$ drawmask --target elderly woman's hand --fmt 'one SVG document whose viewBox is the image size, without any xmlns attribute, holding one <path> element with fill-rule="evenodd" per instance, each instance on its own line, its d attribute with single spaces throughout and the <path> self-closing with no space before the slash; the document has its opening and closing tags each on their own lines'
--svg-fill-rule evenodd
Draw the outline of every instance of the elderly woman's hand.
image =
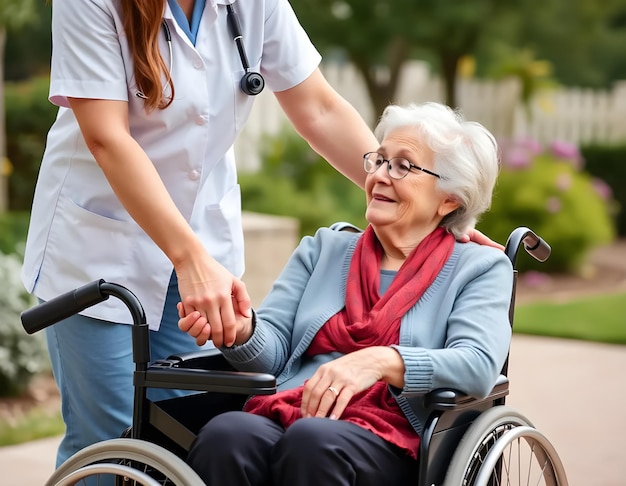
<svg viewBox="0 0 626 486">
<path fill-rule="evenodd" d="M 305 384 L 303 392 L 301 411 L 303 417 L 329 417 L 333 419 L 339 419 L 348 405 L 353 396 L 371 387 L 378 381 L 382 380 L 397 387 L 402 388 L 404 381 L 404 363 L 399 353 L 391 347 L 377 346 L 353 352 L 320 366 L 316 372 Z"/>
<path fill-rule="evenodd" d="M 180 330 L 187 333 L 195 339 L 198 346 L 202 346 L 210 339 L 211 333 L 211 329 L 206 318 L 197 311 L 193 311 L 186 315 L 183 305 L 180 301 L 177 306 L 179 317 L 178 326 Z"/>
<path fill-rule="evenodd" d="M 177 306 L 179 317 L 178 326 L 180 330 L 195 338 L 198 346 L 203 345 L 212 338 L 212 332 L 211 327 L 204 316 L 198 311 L 193 311 L 186 315 L 183 304 L 180 301 Z M 236 334 L 234 344 L 239 345 L 247 341 L 250 337 L 253 331 L 252 318 L 238 313 L 235 314 L 236 326 Z"/>
</svg>

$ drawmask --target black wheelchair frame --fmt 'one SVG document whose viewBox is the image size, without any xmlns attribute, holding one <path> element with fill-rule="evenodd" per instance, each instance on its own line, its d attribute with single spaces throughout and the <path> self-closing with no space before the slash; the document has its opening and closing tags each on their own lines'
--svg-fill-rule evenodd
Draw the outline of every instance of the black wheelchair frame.
<svg viewBox="0 0 626 486">
<path fill-rule="evenodd" d="M 128 307 L 133 320 L 132 337 L 134 372 L 134 407 L 131 427 L 118 440 L 142 441 L 158 445 L 181 459 L 185 456 L 202 425 L 217 413 L 241 408 L 248 395 L 276 393 L 276 378 L 270 374 L 240 372 L 233 369 L 216 349 L 181 355 L 172 355 L 168 359 L 152 362 L 150 358 L 149 330 L 142 304 L 132 292 L 121 285 L 98 280 L 25 311 L 20 318 L 27 333 L 32 334 L 113 296 L 119 299 Z M 479 416 L 490 409 L 504 406 L 509 390 L 508 357 L 500 376 L 490 394 L 485 399 L 477 399 L 451 389 L 438 389 L 424 395 L 424 404 L 431 412 L 425 426 L 418 454 L 420 463 L 417 486 L 456 485 L 450 481 L 448 472 L 466 433 Z M 498 484 L 503 459 L 487 457 L 508 430 L 518 427 L 524 440 L 536 442 L 543 452 L 547 472 L 542 472 L 547 484 L 566 485 L 565 473 L 558 456 L 548 441 L 521 415 L 511 412 L 495 420 L 500 428 L 472 434 L 479 442 L 493 434 L 488 446 L 469 444 L 469 456 L 455 460 L 464 468 L 462 484 Z M 505 245 L 505 252 L 513 264 L 513 289 L 509 311 L 509 323 L 513 326 L 517 278 L 516 259 L 521 246 L 538 261 L 545 261 L 551 253 L 551 247 L 527 227 L 519 227 L 511 233 Z M 48 484 L 65 485 L 63 478 L 76 474 L 78 470 L 95 467 L 87 451 L 80 460 L 56 473 Z M 149 401 L 146 393 L 148 388 L 160 388 L 206 392 L 157 402 Z M 493 466 L 493 471 L 482 471 L 487 458 Z M 99 461 L 114 458 L 94 453 Z M 132 478 L 127 463 L 124 467 L 126 478 Z M 482 475 L 487 478 L 482 483 L 475 480 Z M 127 456 L 123 454 L 116 456 L 121 462 Z M 182 479 L 180 485 L 191 486 Z M 159 469 L 158 465 L 152 464 L 152 469 Z M 173 469 L 184 467 L 178 463 Z M 145 465 L 151 461 L 141 460 Z"/>
</svg>

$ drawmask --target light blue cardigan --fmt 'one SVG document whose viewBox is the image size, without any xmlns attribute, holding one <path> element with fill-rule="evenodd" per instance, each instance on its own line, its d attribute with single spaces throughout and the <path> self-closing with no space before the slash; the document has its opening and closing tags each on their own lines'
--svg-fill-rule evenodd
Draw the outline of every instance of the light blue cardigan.
<svg viewBox="0 0 626 486">
<path fill-rule="evenodd" d="M 485 397 L 494 385 L 508 353 L 511 335 L 508 312 L 512 289 L 512 269 L 510 261 L 502 251 L 490 247 L 457 242 L 449 259 L 431 286 L 402 319 L 399 344 L 395 346 L 405 363 L 404 389 L 389 388 L 420 437 L 427 414 L 420 396 L 436 388 L 453 388 L 476 397 Z M 312 237 L 304 237 L 256 313 L 256 325 L 253 335 L 245 344 L 222 350 L 227 360 L 238 370 L 275 374 L 280 389 L 289 389 L 303 384 L 320 365 L 341 355 L 334 353 L 312 357 L 302 357 L 314 336 L 328 319 L 344 307 L 346 282 L 350 263 L 359 235 L 323 227 Z"/>
</svg>

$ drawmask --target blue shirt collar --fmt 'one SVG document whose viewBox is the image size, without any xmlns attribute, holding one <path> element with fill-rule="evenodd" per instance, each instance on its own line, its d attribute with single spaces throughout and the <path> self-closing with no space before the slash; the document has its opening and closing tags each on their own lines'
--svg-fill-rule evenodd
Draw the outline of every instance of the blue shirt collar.
<svg viewBox="0 0 626 486">
<path fill-rule="evenodd" d="M 188 20 L 177 1 L 175 0 L 167 0 L 175 20 L 181 29 L 185 32 L 191 43 L 195 46 L 201 18 L 206 4 L 206 0 L 195 0 L 191 21 Z"/>
</svg>

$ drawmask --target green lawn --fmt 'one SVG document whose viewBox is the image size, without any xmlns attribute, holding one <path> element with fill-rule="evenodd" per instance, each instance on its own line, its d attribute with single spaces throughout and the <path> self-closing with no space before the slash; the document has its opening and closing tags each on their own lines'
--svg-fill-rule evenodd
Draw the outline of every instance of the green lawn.
<svg viewBox="0 0 626 486">
<path fill-rule="evenodd" d="M 62 434 L 66 430 L 60 414 L 61 412 L 51 415 L 40 410 L 34 410 L 17 423 L 0 422 L 0 446 L 12 445 L 38 439 Z"/>
<path fill-rule="evenodd" d="M 619 344 L 626 344 L 626 293 L 583 298 L 564 303 L 540 302 L 529 304 L 516 304 L 514 328 L 515 333 L 551 336 Z"/>
</svg>

